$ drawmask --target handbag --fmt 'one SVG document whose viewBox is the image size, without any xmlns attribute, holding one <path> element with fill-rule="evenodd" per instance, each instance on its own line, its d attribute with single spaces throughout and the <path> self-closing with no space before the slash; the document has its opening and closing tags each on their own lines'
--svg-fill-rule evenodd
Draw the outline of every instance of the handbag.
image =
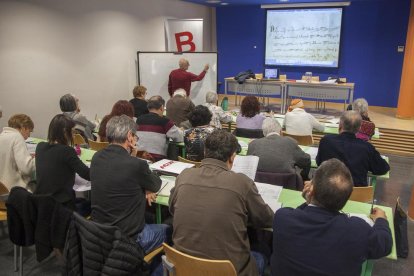
<svg viewBox="0 0 414 276">
<path fill-rule="evenodd" d="M 407 258 L 408 256 L 409 251 L 407 222 L 407 215 L 406 213 L 401 206 L 399 197 L 398 196 L 394 214 L 394 223 L 395 239 L 397 252 L 397 256 L 401 258 Z"/>
</svg>

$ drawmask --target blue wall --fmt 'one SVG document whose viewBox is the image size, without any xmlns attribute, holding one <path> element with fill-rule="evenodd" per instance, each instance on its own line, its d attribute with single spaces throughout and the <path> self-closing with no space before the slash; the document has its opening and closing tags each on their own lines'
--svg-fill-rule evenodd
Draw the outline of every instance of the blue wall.
<svg viewBox="0 0 414 276">
<path fill-rule="evenodd" d="M 314 75 L 319 75 L 322 81 L 329 76 L 347 77 L 348 82 L 355 82 L 355 89 L 354 98 L 363 97 L 367 99 L 370 105 L 393 107 L 397 105 L 400 82 L 404 53 L 397 52 L 397 46 L 405 45 L 408 22 L 410 4 L 409 0 L 388 1 L 384 0 L 375 2 L 365 1 L 352 2 L 350 6 L 344 8 L 341 41 L 339 68 L 332 69 L 320 68 L 280 67 L 282 73 L 287 74 L 288 79 L 300 79 L 305 71 L 312 71 Z M 238 6 L 236 7 L 220 7 L 216 9 L 217 17 L 217 45 L 218 51 L 219 81 L 223 82 L 224 77 L 234 76 L 241 71 L 251 69 L 255 72 L 264 72 L 264 66 L 266 11 L 258 6 Z M 222 84 L 221 91 L 225 90 Z"/>
</svg>

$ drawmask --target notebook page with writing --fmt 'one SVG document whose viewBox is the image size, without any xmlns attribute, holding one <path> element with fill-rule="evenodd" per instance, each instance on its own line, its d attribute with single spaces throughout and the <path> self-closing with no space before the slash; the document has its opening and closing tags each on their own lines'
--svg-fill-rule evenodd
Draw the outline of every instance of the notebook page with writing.
<svg viewBox="0 0 414 276">
<path fill-rule="evenodd" d="M 150 169 L 155 170 L 162 172 L 172 173 L 177 175 L 181 173 L 184 169 L 194 167 L 194 164 L 187 163 L 171 160 L 165 159 L 163 159 L 150 165 Z"/>
</svg>

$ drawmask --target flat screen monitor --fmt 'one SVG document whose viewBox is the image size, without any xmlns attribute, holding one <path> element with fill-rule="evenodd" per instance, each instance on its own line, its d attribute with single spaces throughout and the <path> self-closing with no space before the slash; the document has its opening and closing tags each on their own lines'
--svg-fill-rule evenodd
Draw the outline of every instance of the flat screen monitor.
<svg viewBox="0 0 414 276">
<path fill-rule="evenodd" d="M 315 8 L 311 9 L 291 9 L 267 10 L 266 29 L 265 65 L 276 66 L 322 67 L 337 68 L 339 60 L 342 14 L 342 8 Z"/>
<path fill-rule="evenodd" d="M 278 79 L 279 75 L 279 70 L 275 68 L 266 68 L 264 74 L 264 78 L 267 79 Z"/>
</svg>

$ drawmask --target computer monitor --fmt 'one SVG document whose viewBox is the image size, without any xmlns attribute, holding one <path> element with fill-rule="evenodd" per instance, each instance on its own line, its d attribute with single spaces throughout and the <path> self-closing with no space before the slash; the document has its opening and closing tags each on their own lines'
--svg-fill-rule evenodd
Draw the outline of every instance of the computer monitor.
<svg viewBox="0 0 414 276">
<path fill-rule="evenodd" d="M 266 68 L 264 74 L 264 78 L 267 79 L 278 79 L 279 75 L 279 70 L 276 68 Z"/>
</svg>

